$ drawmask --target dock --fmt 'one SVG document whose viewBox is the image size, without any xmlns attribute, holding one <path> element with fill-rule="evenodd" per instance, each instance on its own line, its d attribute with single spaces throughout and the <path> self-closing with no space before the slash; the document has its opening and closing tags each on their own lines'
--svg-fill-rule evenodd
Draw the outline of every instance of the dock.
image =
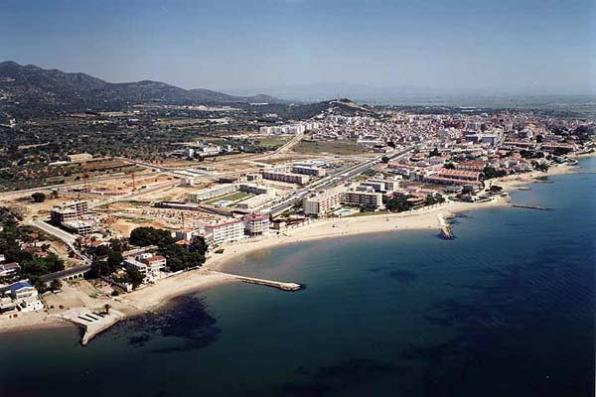
<svg viewBox="0 0 596 397">
<path fill-rule="evenodd" d="M 124 318 L 124 314 L 111 308 L 107 313 L 103 310 L 97 310 L 93 311 L 87 308 L 82 307 L 70 309 L 54 316 L 69 322 L 77 326 L 83 330 L 81 344 L 85 346 L 95 337 L 112 326 L 116 323 Z"/>
<path fill-rule="evenodd" d="M 512 204 L 511 206 L 512 208 L 529 209 L 544 211 L 552 211 L 552 208 L 543 207 L 537 206 L 528 205 L 516 204 Z"/>
<path fill-rule="evenodd" d="M 301 284 L 289 282 L 284 282 L 257 278 L 237 275 L 233 274 L 214 271 L 211 271 L 212 274 L 216 274 L 220 275 L 237 280 L 242 282 L 270 287 L 280 289 L 280 290 L 293 292 L 301 290 L 303 287 Z"/>
<path fill-rule="evenodd" d="M 455 236 L 450 225 L 446 222 L 442 215 L 438 214 L 437 217 L 439 221 L 440 227 L 440 234 L 443 239 L 448 240 L 452 240 L 456 237 Z"/>
</svg>

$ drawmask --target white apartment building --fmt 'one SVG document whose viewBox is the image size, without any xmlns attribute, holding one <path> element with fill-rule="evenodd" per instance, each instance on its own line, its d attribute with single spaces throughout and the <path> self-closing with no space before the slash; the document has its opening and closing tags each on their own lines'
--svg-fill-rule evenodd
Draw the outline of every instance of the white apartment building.
<svg viewBox="0 0 596 397">
<path fill-rule="evenodd" d="M 270 226 L 270 220 L 268 216 L 263 214 L 249 214 L 244 219 L 245 230 L 246 234 L 253 236 L 258 235 L 262 235 L 268 233 Z"/>
<path fill-rule="evenodd" d="M 204 237 L 209 243 L 220 244 L 241 240 L 244 236 L 244 222 L 240 219 L 231 220 L 219 223 L 208 224 L 204 226 Z"/>
<path fill-rule="evenodd" d="M 341 202 L 347 205 L 352 205 L 364 207 L 371 207 L 377 209 L 383 208 L 382 196 L 383 197 L 382 193 L 375 192 L 373 188 L 369 188 L 360 190 L 351 189 L 341 194 Z"/>
<path fill-rule="evenodd" d="M 323 216 L 330 212 L 340 204 L 341 198 L 341 193 L 337 190 L 334 189 L 322 192 L 304 198 L 303 202 L 304 214 L 320 217 L 318 216 Z"/>
</svg>

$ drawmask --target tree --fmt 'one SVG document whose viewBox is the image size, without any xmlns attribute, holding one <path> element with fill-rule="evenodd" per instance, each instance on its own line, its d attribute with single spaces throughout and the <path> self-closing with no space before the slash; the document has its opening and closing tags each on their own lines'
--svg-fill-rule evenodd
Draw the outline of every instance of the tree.
<svg viewBox="0 0 596 397">
<path fill-rule="evenodd" d="M 127 268 L 127 275 L 129 280 L 132 284 L 134 289 L 136 289 L 144 280 L 144 276 L 135 268 L 131 266 L 131 267 Z"/>
<path fill-rule="evenodd" d="M 106 264 L 111 273 L 115 271 L 122 263 L 124 259 L 121 253 L 115 251 L 111 251 L 108 255 L 107 257 Z"/>
<path fill-rule="evenodd" d="M 131 232 L 129 240 L 130 244 L 140 246 L 156 245 L 160 247 L 165 245 L 174 243 L 175 241 L 172 237 L 170 232 L 166 230 L 153 228 L 154 227 L 138 227 Z"/>
<path fill-rule="evenodd" d="M 207 252 L 208 246 L 203 236 L 194 236 L 188 248 L 189 252 L 194 253 L 192 252 L 196 252 L 199 253 L 203 255 Z"/>
<path fill-rule="evenodd" d="M 443 167 L 446 169 L 455 169 L 455 165 L 451 162 L 446 162 L 448 163 L 445 163 Z"/>
<path fill-rule="evenodd" d="M 382 162 L 386 164 L 389 163 L 390 159 L 388 156 L 383 156 L 382 158 Z"/>
<path fill-rule="evenodd" d="M 439 152 L 438 148 L 434 148 L 433 151 L 430 152 L 429 157 L 436 157 L 440 156 L 440 152 Z"/>
<path fill-rule="evenodd" d="M 51 282 L 50 287 L 50 289 L 53 291 L 57 291 L 62 289 L 62 283 L 59 279 L 55 279 Z"/>
<path fill-rule="evenodd" d="M 506 172 L 502 170 L 497 170 L 493 167 L 487 165 L 483 170 L 484 178 L 486 179 L 490 179 L 505 176 Z"/>
<path fill-rule="evenodd" d="M 394 212 L 400 212 L 409 210 L 411 206 L 408 201 L 408 196 L 403 194 L 397 194 L 387 201 L 386 206 L 387 210 Z"/>
<path fill-rule="evenodd" d="M 41 203 L 45 201 L 46 200 L 46 196 L 44 193 L 40 192 L 36 192 L 31 195 L 32 200 L 36 203 Z"/>
</svg>

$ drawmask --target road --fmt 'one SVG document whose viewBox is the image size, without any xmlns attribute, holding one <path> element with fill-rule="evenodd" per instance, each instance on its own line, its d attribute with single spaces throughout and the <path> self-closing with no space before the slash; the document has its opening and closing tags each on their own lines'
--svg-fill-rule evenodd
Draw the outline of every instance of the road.
<svg viewBox="0 0 596 397">
<path fill-rule="evenodd" d="M 82 260 L 86 264 L 90 264 L 91 260 L 80 252 L 75 246 L 74 244 L 76 240 L 75 236 L 59 228 L 51 225 L 44 221 L 34 220 L 26 223 L 30 225 L 36 227 L 46 233 L 64 242 L 74 254 Z"/>
<path fill-rule="evenodd" d="M 346 170 L 342 170 L 319 180 L 295 192 L 290 196 L 274 206 L 272 208 L 270 212 L 272 216 L 278 215 L 289 209 L 294 205 L 300 201 L 307 195 L 316 191 L 327 189 L 338 185 L 371 168 L 382 161 L 383 157 L 387 156 L 391 160 L 400 158 L 410 153 L 415 147 L 411 146 L 393 153 L 382 155 L 351 167 Z"/>
</svg>

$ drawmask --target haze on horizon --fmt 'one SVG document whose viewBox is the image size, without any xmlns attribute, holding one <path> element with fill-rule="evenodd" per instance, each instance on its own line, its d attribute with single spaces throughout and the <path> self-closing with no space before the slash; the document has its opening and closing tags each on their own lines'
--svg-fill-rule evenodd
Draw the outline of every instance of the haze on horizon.
<svg viewBox="0 0 596 397">
<path fill-rule="evenodd" d="M 317 88 L 330 93 L 339 88 L 389 94 L 393 91 L 462 94 L 596 94 L 596 6 L 593 0 L 505 0 L 501 1 L 469 0 L 390 1 L 386 0 L 257 0 L 253 1 L 231 0 L 125 0 L 84 1 L 70 0 L 5 0 L 0 5 L 0 48 L 3 59 L 71 72 L 82 72 L 113 82 L 134 81 L 146 79 L 161 81 L 185 88 L 206 88 L 237 94 L 261 93 L 299 96 Z"/>
</svg>

